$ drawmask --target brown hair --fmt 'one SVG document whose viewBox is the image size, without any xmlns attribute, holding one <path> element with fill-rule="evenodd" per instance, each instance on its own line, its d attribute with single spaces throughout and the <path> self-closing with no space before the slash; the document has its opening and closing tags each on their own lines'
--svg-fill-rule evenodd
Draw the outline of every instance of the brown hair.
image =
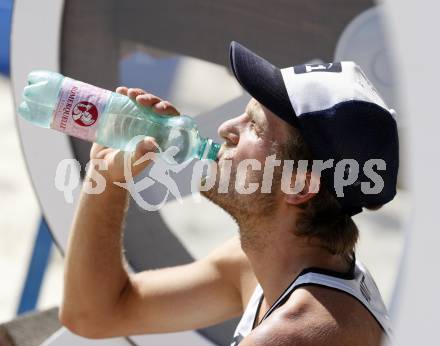
<svg viewBox="0 0 440 346">
<path fill-rule="evenodd" d="M 317 194 L 307 202 L 300 206 L 302 210 L 301 215 L 298 219 L 295 230 L 295 235 L 317 239 L 322 247 L 334 254 L 341 255 L 350 259 L 355 247 L 359 234 L 358 228 L 350 216 L 342 212 L 342 208 L 334 196 L 321 184 Z M 289 126 L 288 138 L 282 147 L 283 158 L 296 161 L 300 160 L 308 160 L 310 170 L 313 157 L 309 148 L 305 142 L 302 136 L 296 128 Z"/>
</svg>

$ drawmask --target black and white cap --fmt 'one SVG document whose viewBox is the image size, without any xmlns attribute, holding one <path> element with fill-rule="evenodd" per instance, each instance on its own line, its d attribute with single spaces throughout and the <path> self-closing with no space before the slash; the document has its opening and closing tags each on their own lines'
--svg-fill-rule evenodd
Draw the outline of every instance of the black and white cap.
<svg viewBox="0 0 440 346">
<path fill-rule="evenodd" d="M 363 207 L 373 207 L 387 203 L 395 197 L 399 161 L 397 125 L 393 115 L 359 66 L 352 62 L 337 62 L 326 64 L 317 64 L 301 65 L 280 69 L 238 43 L 232 42 L 230 48 L 230 61 L 233 72 L 239 82 L 246 91 L 268 109 L 294 127 L 298 128 L 311 150 L 315 160 L 333 160 L 333 166 L 322 171 L 322 183 L 337 199 L 345 212 L 351 215 L 359 213 Z M 336 185 L 343 169 L 344 186 L 342 190 Z M 351 171 L 358 169 L 358 175 Z M 351 176 L 356 178 L 350 182 Z"/>
</svg>

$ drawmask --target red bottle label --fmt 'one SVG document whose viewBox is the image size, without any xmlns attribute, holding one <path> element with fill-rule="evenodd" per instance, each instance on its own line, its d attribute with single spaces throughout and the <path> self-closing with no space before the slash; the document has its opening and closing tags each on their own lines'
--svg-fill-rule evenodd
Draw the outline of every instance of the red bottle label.
<svg viewBox="0 0 440 346">
<path fill-rule="evenodd" d="M 57 105 L 56 105 L 52 119 L 51 128 L 75 137 L 92 142 L 96 140 L 96 136 L 100 119 L 110 98 L 111 92 L 70 78 L 64 78 L 60 91 Z"/>
</svg>

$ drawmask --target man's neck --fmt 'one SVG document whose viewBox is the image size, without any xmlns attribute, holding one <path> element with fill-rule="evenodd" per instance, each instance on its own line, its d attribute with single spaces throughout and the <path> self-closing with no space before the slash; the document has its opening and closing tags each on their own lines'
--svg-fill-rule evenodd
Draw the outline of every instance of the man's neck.
<svg viewBox="0 0 440 346">
<path fill-rule="evenodd" d="M 269 220 L 259 220 L 250 224 L 240 224 L 241 245 L 249 260 L 258 281 L 262 287 L 264 292 L 265 303 L 269 306 L 273 305 L 278 298 L 294 279 L 306 268 L 313 267 L 318 267 L 343 272 L 348 272 L 350 265 L 340 256 L 333 255 L 323 248 L 312 244 L 314 243 L 303 237 L 295 237 L 294 230 L 295 221 L 293 217 L 289 220 L 272 216 Z M 272 220 L 283 220 L 280 222 L 275 222 Z"/>
</svg>

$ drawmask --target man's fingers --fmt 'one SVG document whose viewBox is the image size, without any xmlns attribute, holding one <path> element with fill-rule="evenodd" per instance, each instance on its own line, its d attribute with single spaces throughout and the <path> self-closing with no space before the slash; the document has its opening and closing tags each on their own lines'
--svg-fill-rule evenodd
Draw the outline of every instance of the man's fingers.
<svg viewBox="0 0 440 346">
<path fill-rule="evenodd" d="M 119 86 L 121 87 L 116 88 L 116 92 L 123 95 L 127 96 L 128 88 L 124 86 Z"/>
<path fill-rule="evenodd" d="M 113 151 L 114 149 L 106 147 L 102 147 L 102 149 L 100 149 L 96 150 L 93 154 L 94 157 L 98 159 L 102 159 L 106 157 L 109 153 Z"/>
<path fill-rule="evenodd" d="M 124 86 L 116 88 L 116 92 L 127 96 L 141 105 L 147 107 L 151 107 L 157 114 L 164 115 L 169 115 L 173 116 L 180 115 L 178 111 L 169 101 L 165 101 L 158 97 L 145 91 L 145 90 L 138 88 L 128 88 Z"/>
<path fill-rule="evenodd" d="M 169 102 L 163 100 L 155 95 L 149 93 L 142 89 L 138 88 L 131 88 L 119 87 L 117 90 L 125 94 L 130 98 L 134 100 L 141 105 L 147 107 L 151 107 L 157 113 L 161 115 L 171 115 L 175 116 L 180 114 L 174 106 Z"/>
<path fill-rule="evenodd" d="M 140 95 L 148 94 L 145 90 L 138 88 L 129 88 L 127 94 L 128 97 L 134 100 Z"/>
<path fill-rule="evenodd" d="M 151 107 L 158 103 L 162 101 L 160 98 L 152 94 L 146 93 L 145 94 L 141 94 L 136 97 L 136 102 L 137 102 L 143 106 L 150 107 Z"/>
<path fill-rule="evenodd" d="M 132 157 L 132 165 L 134 166 L 139 165 L 145 162 L 151 160 L 155 155 L 156 150 L 157 152 L 158 146 L 158 145 L 153 137 L 145 137 L 143 140 L 138 143 Z"/>
<path fill-rule="evenodd" d="M 143 171 L 154 158 L 156 154 L 156 149 L 158 146 L 154 138 L 150 137 L 146 137 L 145 139 L 141 141 L 137 144 L 136 149 L 132 154 L 131 163 L 132 166 L 131 171 L 134 177 L 138 174 Z"/>
<path fill-rule="evenodd" d="M 160 101 L 153 106 L 154 111 L 159 114 L 164 115 L 178 115 L 180 114 L 176 109 L 170 102 L 166 101 Z"/>
</svg>

